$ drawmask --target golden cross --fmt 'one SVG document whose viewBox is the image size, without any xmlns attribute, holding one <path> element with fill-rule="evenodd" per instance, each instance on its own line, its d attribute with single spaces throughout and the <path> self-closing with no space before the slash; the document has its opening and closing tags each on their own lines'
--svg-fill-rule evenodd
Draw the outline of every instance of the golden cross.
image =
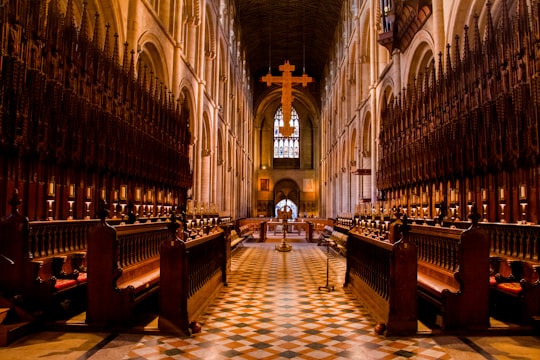
<svg viewBox="0 0 540 360">
<path fill-rule="evenodd" d="M 283 73 L 282 76 L 274 76 L 269 73 L 261 78 L 261 82 L 266 82 L 267 86 L 271 86 L 274 82 L 282 85 L 282 95 L 281 97 L 284 126 L 279 128 L 281 134 L 285 137 L 291 136 L 295 128 L 290 126 L 291 115 L 293 98 L 292 93 L 292 85 L 294 84 L 301 83 L 304 88 L 307 84 L 314 81 L 312 77 L 307 76 L 305 73 L 299 77 L 292 76 L 292 72 L 295 70 L 295 66 L 290 64 L 288 60 L 286 60 L 283 65 L 279 65 L 279 70 Z"/>
</svg>

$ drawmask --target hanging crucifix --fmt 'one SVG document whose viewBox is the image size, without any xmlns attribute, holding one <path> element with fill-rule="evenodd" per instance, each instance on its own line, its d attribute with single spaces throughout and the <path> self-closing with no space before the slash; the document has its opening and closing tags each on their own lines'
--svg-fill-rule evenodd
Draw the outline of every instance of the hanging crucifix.
<svg viewBox="0 0 540 360">
<path fill-rule="evenodd" d="M 261 82 L 266 82 L 267 86 L 270 86 L 274 83 L 281 84 L 282 88 L 282 93 L 281 100 L 282 104 L 283 120 L 284 126 L 279 128 L 281 134 L 285 137 L 291 136 L 295 128 L 290 126 L 291 115 L 293 98 L 292 93 L 292 85 L 295 84 L 301 83 L 304 88 L 307 84 L 314 81 L 312 77 L 307 76 L 305 73 L 300 76 L 292 76 L 292 72 L 295 70 L 295 66 L 290 64 L 288 60 L 286 60 L 283 65 L 279 65 L 279 70 L 283 73 L 282 76 L 274 76 L 269 73 L 261 78 Z"/>
</svg>

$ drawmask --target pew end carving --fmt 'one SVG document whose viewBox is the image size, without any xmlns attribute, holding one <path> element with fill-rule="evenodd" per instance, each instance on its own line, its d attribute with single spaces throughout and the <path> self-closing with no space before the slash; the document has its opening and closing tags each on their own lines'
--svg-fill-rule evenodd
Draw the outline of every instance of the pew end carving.
<svg viewBox="0 0 540 360">
<path fill-rule="evenodd" d="M 100 326 L 117 325 L 129 325 L 135 321 L 134 312 L 136 305 L 159 290 L 160 265 L 159 254 L 160 243 L 167 239 L 169 230 L 165 223 L 152 223 L 111 226 L 103 220 L 89 232 L 88 256 L 88 304 L 86 322 L 92 325 Z"/>
<path fill-rule="evenodd" d="M 412 225 L 406 235 L 410 240 L 418 246 L 418 293 L 421 298 L 434 306 L 438 311 L 435 323 L 445 330 L 460 329 L 484 329 L 489 327 L 489 277 L 490 273 L 489 258 L 489 241 L 485 232 L 479 229 L 477 222 L 473 221 L 472 227 L 464 231 L 456 229 L 416 225 Z"/>
<path fill-rule="evenodd" d="M 393 239 L 392 243 L 381 239 L 377 239 L 352 229 L 349 233 L 347 241 L 347 267 L 344 286 L 350 286 L 358 297 L 362 299 L 377 322 L 375 331 L 379 334 L 384 333 L 388 336 L 414 334 L 417 330 L 417 296 L 416 279 L 417 269 L 416 256 L 417 250 L 415 244 L 408 242 L 405 238 L 401 240 Z"/>
</svg>

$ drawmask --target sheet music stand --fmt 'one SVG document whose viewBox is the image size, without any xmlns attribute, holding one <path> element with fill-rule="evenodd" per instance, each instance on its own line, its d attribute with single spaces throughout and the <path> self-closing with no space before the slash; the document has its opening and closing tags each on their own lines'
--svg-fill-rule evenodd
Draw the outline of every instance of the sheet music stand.
<svg viewBox="0 0 540 360">
<path fill-rule="evenodd" d="M 325 237 L 322 241 L 323 245 L 327 247 L 327 251 L 326 272 L 326 285 L 324 286 L 319 286 L 318 290 L 327 290 L 328 292 L 333 291 L 334 291 L 334 285 L 330 285 L 329 282 L 329 258 L 330 256 L 329 247 L 335 243 L 329 239 Z"/>
</svg>

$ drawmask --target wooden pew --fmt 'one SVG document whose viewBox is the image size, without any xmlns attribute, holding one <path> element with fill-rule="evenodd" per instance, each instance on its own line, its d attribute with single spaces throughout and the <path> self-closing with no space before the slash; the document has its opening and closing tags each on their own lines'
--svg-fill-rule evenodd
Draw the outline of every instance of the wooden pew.
<svg viewBox="0 0 540 360">
<path fill-rule="evenodd" d="M 538 324 L 540 316 L 540 226 L 525 224 L 496 224 L 482 223 L 481 227 L 489 233 L 491 247 L 490 256 L 490 261 L 492 272 L 490 280 L 491 286 L 491 303 L 493 316 L 502 320 L 512 321 L 520 324 L 527 325 L 533 323 Z"/>
<path fill-rule="evenodd" d="M 515 322 L 519 324 L 528 324 L 539 321 L 537 318 L 540 314 L 540 264 L 514 259 L 503 259 L 494 257 L 491 261 L 496 261 L 495 272 L 495 283 L 492 287 L 492 305 L 494 317 Z"/>
<path fill-rule="evenodd" d="M 239 234 L 239 236 L 243 237 L 246 240 L 252 240 L 253 238 L 254 231 L 249 223 L 244 225 L 240 226 L 238 230 Z"/>
<path fill-rule="evenodd" d="M 160 306 L 158 324 L 159 330 L 189 335 L 191 326 L 196 323 L 198 318 L 227 282 L 227 249 L 228 245 L 223 230 L 215 227 L 207 236 L 184 242 L 179 239 L 171 239 L 162 243 L 161 252 L 161 274 L 159 294 Z"/>
<path fill-rule="evenodd" d="M 349 232 L 347 243 L 347 266 L 345 278 L 345 286 L 350 285 L 354 292 L 363 302 L 378 323 L 376 331 L 381 334 L 385 331 L 387 336 L 414 334 L 417 330 L 417 288 L 416 284 L 417 268 L 416 257 L 417 251 L 415 245 L 404 240 L 396 240 L 392 243 L 359 230 L 355 229 Z"/>
<path fill-rule="evenodd" d="M 489 327 L 489 243 L 486 233 L 479 230 L 476 216 L 470 228 L 465 230 L 438 227 L 434 226 L 412 225 L 406 235 L 409 242 L 416 244 L 418 251 L 418 292 L 420 297 L 435 306 L 439 312 L 436 323 L 444 329 L 483 329 Z"/>
<path fill-rule="evenodd" d="M 344 233 L 337 231 L 333 231 L 328 237 L 333 244 L 334 249 L 343 256 L 346 256 L 347 252 L 347 245 L 348 235 Z"/>
<path fill-rule="evenodd" d="M 71 303 L 79 308 L 83 307 L 85 296 L 81 296 L 84 289 L 79 288 L 86 286 L 85 260 L 87 241 L 86 235 L 88 230 L 97 224 L 97 221 L 30 221 L 18 212 L 17 207 L 21 202 L 16 192 L 10 201 L 12 205 L 12 213 L 0 220 L 0 286 L 3 296 L 16 302 L 23 308 L 30 312 L 48 316 L 52 316 L 68 310 L 67 304 Z"/>
<path fill-rule="evenodd" d="M 159 290 L 160 274 L 160 249 L 162 242 L 176 236 L 168 227 L 167 222 L 163 222 L 110 226 L 105 221 L 102 215 L 102 220 L 89 232 L 87 257 L 88 271 L 88 304 L 86 322 L 91 325 L 103 326 L 110 325 L 130 325 L 134 320 L 133 314 L 135 307 L 138 303 Z"/>
<path fill-rule="evenodd" d="M 243 242 L 247 239 L 244 237 L 239 235 L 236 230 L 231 230 L 230 235 L 230 245 L 231 249 L 235 249 L 243 246 Z"/>
</svg>

